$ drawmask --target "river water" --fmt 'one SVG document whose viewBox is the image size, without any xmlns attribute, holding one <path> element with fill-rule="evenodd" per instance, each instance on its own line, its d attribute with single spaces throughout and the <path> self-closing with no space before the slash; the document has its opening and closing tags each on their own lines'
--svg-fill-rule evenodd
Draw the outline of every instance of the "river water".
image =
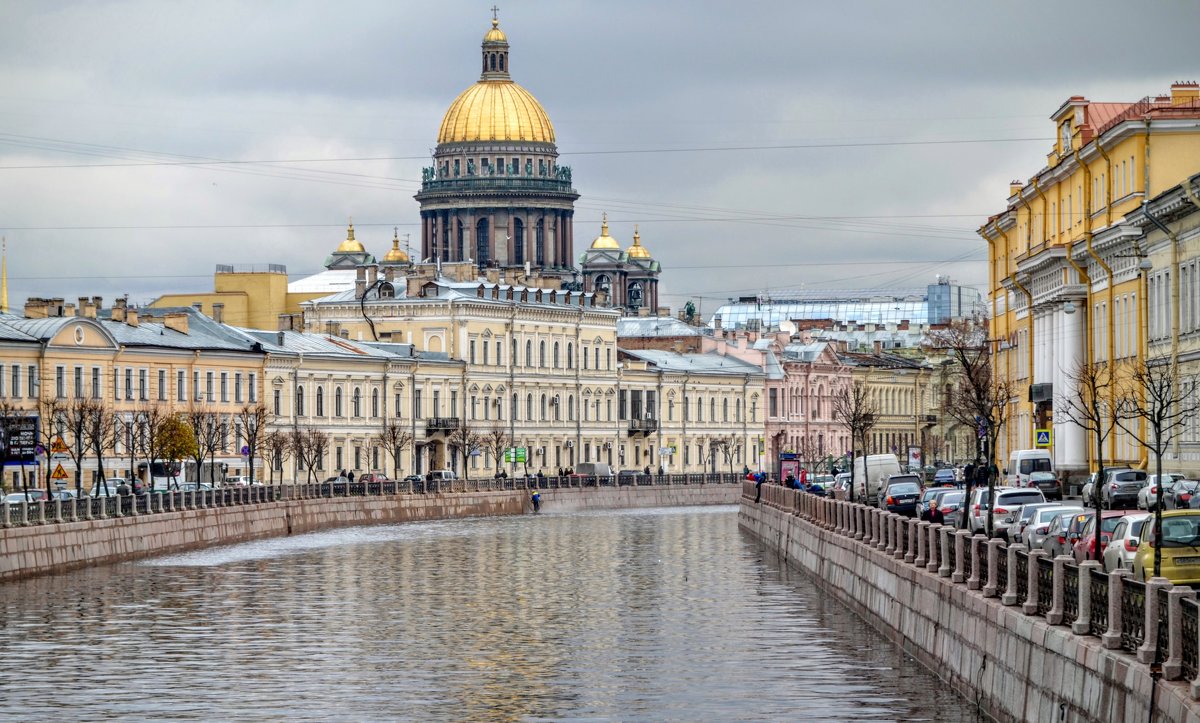
<svg viewBox="0 0 1200 723">
<path fill-rule="evenodd" d="M 805 720 L 979 720 L 972 707 L 838 603 L 738 529 L 735 507 L 644 510 L 478 519 L 346 529 L 212 549 L 149 561 L 109 566 L 0 586 L 0 716 L 24 720 L 177 719 L 222 720 Z"/>
</svg>

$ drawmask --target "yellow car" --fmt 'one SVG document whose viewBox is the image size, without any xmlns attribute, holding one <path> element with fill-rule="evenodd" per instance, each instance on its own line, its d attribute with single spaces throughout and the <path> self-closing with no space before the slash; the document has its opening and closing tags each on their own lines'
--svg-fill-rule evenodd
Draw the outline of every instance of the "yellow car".
<svg viewBox="0 0 1200 723">
<path fill-rule="evenodd" d="M 1154 516 L 1150 517 L 1143 530 L 1143 535 L 1133 562 L 1134 578 L 1140 582 L 1153 577 L 1155 546 L 1160 546 L 1161 553 L 1160 576 L 1169 579 L 1173 584 L 1200 585 L 1200 510 L 1171 510 L 1162 512 L 1162 535 L 1156 529 Z"/>
</svg>

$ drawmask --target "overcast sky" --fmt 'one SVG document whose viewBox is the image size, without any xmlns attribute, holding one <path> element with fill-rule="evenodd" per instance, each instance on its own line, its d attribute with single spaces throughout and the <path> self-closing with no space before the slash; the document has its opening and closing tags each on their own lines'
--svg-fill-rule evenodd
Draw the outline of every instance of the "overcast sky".
<svg viewBox="0 0 1200 723">
<path fill-rule="evenodd" d="M 1003 210 L 1009 179 L 1026 179 L 1043 164 L 1055 130 L 1047 117 L 1071 94 L 1106 101 L 1131 101 L 1167 91 L 1173 81 L 1200 78 L 1194 49 L 1200 4 L 1192 2 L 927 2 L 741 3 L 611 0 L 596 2 L 500 2 L 500 24 L 510 38 L 513 78 L 540 99 L 554 123 L 562 163 L 574 168 L 577 254 L 598 234 L 601 211 L 608 210 L 612 234 L 628 245 L 637 222 L 644 244 L 663 265 L 661 300 L 675 307 L 694 297 L 707 316 L 728 297 L 789 288 L 882 288 L 931 284 L 938 273 L 983 288 L 985 245 L 973 232 L 988 214 Z M 284 263 L 293 277 L 319 271 L 353 216 L 358 238 L 377 256 L 388 250 L 394 225 L 419 248 L 417 189 L 446 107 L 478 77 L 479 43 L 489 24 L 491 2 L 103 1 L 83 3 L 3 0 L 0 27 L 0 233 L 7 237 L 10 303 L 18 309 L 27 296 L 128 295 L 141 304 L 164 292 L 211 290 L 214 265 Z M 194 160 L 294 162 L 188 165 Z"/>
</svg>

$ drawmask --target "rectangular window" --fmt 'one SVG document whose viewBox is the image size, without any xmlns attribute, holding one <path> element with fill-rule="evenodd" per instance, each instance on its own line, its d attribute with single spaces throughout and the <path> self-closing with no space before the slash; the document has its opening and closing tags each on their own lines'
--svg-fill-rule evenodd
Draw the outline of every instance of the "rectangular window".
<svg viewBox="0 0 1200 723">
<path fill-rule="evenodd" d="M 101 370 L 99 367 L 92 367 L 91 372 L 91 395 L 93 399 L 99 399 L 102 395 Z"/>
<path fill-rule="evenodd" d="M 242 402 L 242 372 L 236 372 L 234 376 L 234 400 L 237 404 Z"/>
<path fill-rule="evenodd" d="M 124 371 L 125 400 L 134 400 L 133 372 L 133 368 L 126 367 Z"/>
<path fill-rule="evenodd" d="M 773 388 L 768 391 L 769 397 L 769 406 L 768 417 L 778 417 L 778 390 Z"/>
<path fill-rule="evenodd" d="M 215 373 L 212 371 L 207 371 L 205 375 L 205 400 L 210 402 L 215 399 L 214 393 L 215 391 Z"/>
<path fill-rule="evenodd" d="M 27 396 L 30 398 L 37 398 L 38 374 L 38 368 L 31 364 L 27 369 Z"/>
<path fill-rule="evenodd" d="M 495 348 L 496 366 L 503 366 L 502 345 L 501 341 L 497 340 L 495 343 Z"/>
<path fill-rule="evenodd" d="M 402 401 L 400 392 L 395 394 L 394 407 L 398 418 L 402 418 Z"/>
<path fill-rule="evenodd" d="M 273 391 L 273 413 L 278 417 L 281 413 L 281 392 L 278 388 Z"/>
<path fill-rule="evenodd" d="M 441 417 L 440 396 L 440 389 L 434 389 L 432 397 L 432 416 L 437 417 Z M 453 416 L 453 412 L 448 416 Z"/>
<path fill-rule="evenodd" d="M 626 407 L 627 409 L 626 400 L 627 394 L 626 390 L 620 390 L 618 394 L 618 419 L 622 421 L 626 419 Z"/>
<path fill-rule="evenodd" d="M 450 393 L 450 407 L 448 416 L 453 417 L 458 417 L 457 402 L 457 391 L 453 389 Z"/>
<path fill-rule="evenodd" d="M 139 392 L 138 399 L 142 401 L 147 401 L 149 398 L 148 381 L 148 370 L 140 368 L 138 381 L 139 383 Z"/>
<path fill-rule="evenodd" d="M 112 373 L 113 400 L 120 400 L 120 373 L 118 367 L 113 367 Z"/>
<path fill-rule="evenodd" d="M 64 366 L 56 366 L 56 397 L 60 399 L 65 398 L 65 376 L 66 372 Z"/>
<path fill-rule="evenodd" d="M 200 384 L 200 372 L 197 370 L 193 371 L 192 386 L 192 400 L 199 401 L 202 394 Z"/>
<path fill-rule="evenodd" d="M 642 390 L 632 390 L 630 395 L 631 409 L 631 418 L 635 420 L 642 419 Z"/>
<path fill-rule="evenodd" d="M 421 398 L 421 389 L 414 389 L 413 394 L 413 415 L 415 419 L 422 419 Z"/>
<path fill-rule="evenodd" d="M 84 397 L 84 381 L 83 366 L 76 366 L 74 369 L 74 397 L 78 399 Z"/>
<path fill-rule="evenodd" d="M 228 388 L 228 372 L 220 372 L 220 400 L 224 403 L 229 401 Z"/>
<path fill-rule="evenodd" d="M 257 403 L 257 374 L 252 372 L 248 376 L 248 401 L 252 403 Z"/>
<path fill-rule="evenodd" d="M 157 399 L 160 401 L 166 401 L 167 395 L 167 386 L 166 369 L 159 369 L 157 377 Z"/>
<path fill-rule="evenodd" d="M 473 366 L 476 362 L 476 341 L 472 339 L 469 343 L 469 361 Z"/>
<path fill-rule="evenodd" d="M 186 401 L 186 381 L 185 372 L 182 370 L 178 370 L 176 374 L 176 395 L 177 401 L 182 402 Z"/>
<path fill-rule="evenodd" d="M 15 398 L 19 398 L 21 394 L 20 365 L 13 364 L 11 371 L 11 396 Z M 2 390 L 3 386 L 2 380 L 0 380 L 0 390 Z"/>
</svg>

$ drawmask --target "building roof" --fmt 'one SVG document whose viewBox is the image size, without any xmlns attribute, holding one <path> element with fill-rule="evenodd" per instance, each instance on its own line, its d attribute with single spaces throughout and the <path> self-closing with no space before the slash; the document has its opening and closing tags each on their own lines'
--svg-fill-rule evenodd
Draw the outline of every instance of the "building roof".
<svg viewBox="0 0 1200 723">
<path fill-rule="evenodd" d="M 733 357 L 712 353 L 679 353 L 663 350 L 629 350 L 622 348 L 621 353 L 633 358 L 645 361 L 665 371 L 673 371 L 734 374 L 741 375 L 763 375 L 763 371 L 759 366 Z"/>
<path fill-rule="evenodd" d="M 617 321 L 617 332 L 618 338 L 649 338 L 699 336 L 703 335 L 701 330 L 682 321 L 671 317 L 623 317 Z"/>
<path fill-rule="evenodd" d="M 354 291 L 357 270 L 351 269 L 331 269 L 298 279 L 289 283 L 287 289 L 288 293 L 333 293 L 347 290 Z"/>
</svg>

